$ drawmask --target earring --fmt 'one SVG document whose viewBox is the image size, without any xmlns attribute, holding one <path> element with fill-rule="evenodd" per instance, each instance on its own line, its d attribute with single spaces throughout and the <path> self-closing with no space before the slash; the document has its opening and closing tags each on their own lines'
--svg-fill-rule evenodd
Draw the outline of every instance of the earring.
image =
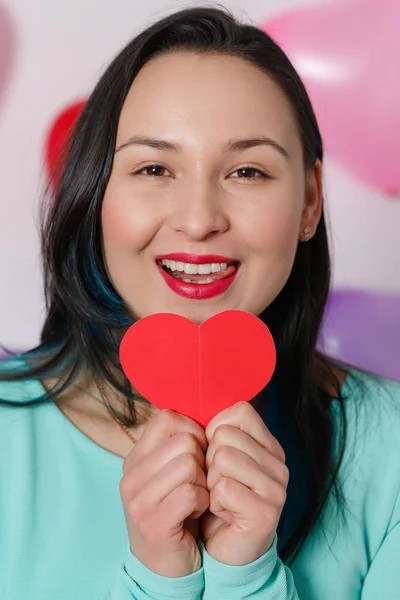
<svg viewBox="0 0 400 600">
<path fill-rule="evenodd" d="M 307 225 L 304 230 L 300 235 L 299 239 L 301 242 L 305 242 L 309 241 L 312 236 L 311 233 L 311 228 Z"/>
</svg>

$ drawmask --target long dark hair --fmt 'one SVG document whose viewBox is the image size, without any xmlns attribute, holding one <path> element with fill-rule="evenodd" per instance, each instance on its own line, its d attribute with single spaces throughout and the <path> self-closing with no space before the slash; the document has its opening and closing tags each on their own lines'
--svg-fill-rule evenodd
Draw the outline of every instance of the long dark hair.
<svg viewBox="0 0 400 600">
<path fill-rule="evenodd" d="M 140 33 L 113 60 L 96 86 L 79 117 L 71 137 L 55 196 L 43 204 L 41 219 L 41 237 L 47 314 L 38 347 L 22 355 L 25 368 L 3 371 L 0 380 L 14 380 L 57 376 L 58 383 L 43 396 L 26 402 L 32 404 L 52 401 L 85 371 L 103 378 L 127 397 L 129 417 L 113 409 L 114 414 L 128 425 L 136 424 L 137 417 L 134 404 L 135 395 L 122 372 L 118 354 L 121 333 L 133 322 L 127 308 L 107 277 L 102 254 L 100 213 L 102 201 L 111 171 L 120 111 L 133 81 L 142 67 L 155 56 L 168 52 L 183 51 L 206 54 L 223 54 L 241 58 L 256 66 L 271 77 L 286 95 L 293 109 L 302 143 L 305 169 L 312 169 L 317 159 L 323 161 L 323 146 L 316 118 L 304 85 L 286 55 L 266 33 L 252 25 L 239 23 L 225 7 L 187 8 L 163 18 Z M 280 404 L 284 408 L 298 449 L 302 449 L 309 472 L 307 504 L 280 553 L 282 560 L 296 557 L 307 535 L 319 516 L 330 491 L 334 490 L 339 506 L 341 494 L 337 479 L 346 441 L 346 423 L 337 365 L 317 350 L 317 341 L 330 284 L 330 260 L 325 219 L 322 215 L 314 236 L 309 242 L 299 244 L 290 277 L 281 293 L 260 317 L 268 326 L 275 340 L 277 351 L 277 368 L 274 378 Z M 342 430 L 339 457 L 335 460 L 333 450 L 333 423 L 329 409 L 332 398 L 338 398 L 341 410 Z M 291 472 L 286 507 L 296 498 L 296 481 Z"/>
</svg>

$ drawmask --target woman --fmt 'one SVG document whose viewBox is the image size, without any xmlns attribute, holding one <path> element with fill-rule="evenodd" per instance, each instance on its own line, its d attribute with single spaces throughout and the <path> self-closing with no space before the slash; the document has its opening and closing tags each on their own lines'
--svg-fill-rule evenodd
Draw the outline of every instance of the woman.
<svg viewBox="0 0 400 600">
<path fill-rule="evenodd" d="M 225 10 L 205 7 L 181 10 L 145 29 L 114 59 L 92 93 L 76 125 L 54 199 L 43 216 L 42 236 L 47 314 L 39 347 L 2 365 L 1 453 L 0 574 L 2 597 L 13 599 L 241 599 L 364 600 L 396 598 L 400 540 L 398 407 L 400 395 L 399 385 L 335 363 L 315 349 L 329 287 L 330 265 L 322 197 L 322 141 L 305 88 L 286 56 L 263 31 L 239 23 Z M 240 403 L 217 415 L 204 431 L 197 423 L 172 411 L 159 411 L 135 392 L 124 377 L 118 357 L 119 344 L 126 329 L 136 320 L 157 312 L 172 312 L 199 322 L 226 309 L 241 309 L 259 316 L 269 326 L 277 347 L 277 368 L 270 384 L 250 404 Z"/>
</svg>

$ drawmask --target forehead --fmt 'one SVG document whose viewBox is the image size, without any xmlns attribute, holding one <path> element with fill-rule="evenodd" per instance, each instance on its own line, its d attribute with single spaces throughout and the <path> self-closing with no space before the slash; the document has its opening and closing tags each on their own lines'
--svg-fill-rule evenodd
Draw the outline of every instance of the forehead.
<svg viewBox="0 0 400 600">
<path fill-rule="evenodd" d="M 204 137 L 211 143 L 214 138 L 219 141 L 224 138 L 261 133 L 273 137 L 289 149 L 301 145 L 293 110 L 284 93 L 269 75 L 244 59 L 223 55 L 203 55 L 186 52 L 163 54 L 149 61 L 140 71 L 133 82 L 122 109 L 118 126 L 117 145 L 133 134 L 167 135 L 171 141 L 185 139 L 188 143 L 199 144 Z"/>
</svg>

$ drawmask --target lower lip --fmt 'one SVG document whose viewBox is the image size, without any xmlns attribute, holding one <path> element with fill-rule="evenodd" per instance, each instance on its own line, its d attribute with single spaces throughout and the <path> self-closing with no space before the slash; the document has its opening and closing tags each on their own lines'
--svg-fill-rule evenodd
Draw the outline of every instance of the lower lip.
<svg viewBox="0 0 400 600">
<path fill-rule="evenodd" d="M 233 273 L 227 277 L 207 284 L 198 284 L 185 282 L 170 275 L 159 265 L 157 265 L 167 285 L 177 294 L 186 298 L 198 300 L 213 298 L 222 294 L 231 286 L 238 272 L 239 268 L 238 266 Z"/>
</svg>

